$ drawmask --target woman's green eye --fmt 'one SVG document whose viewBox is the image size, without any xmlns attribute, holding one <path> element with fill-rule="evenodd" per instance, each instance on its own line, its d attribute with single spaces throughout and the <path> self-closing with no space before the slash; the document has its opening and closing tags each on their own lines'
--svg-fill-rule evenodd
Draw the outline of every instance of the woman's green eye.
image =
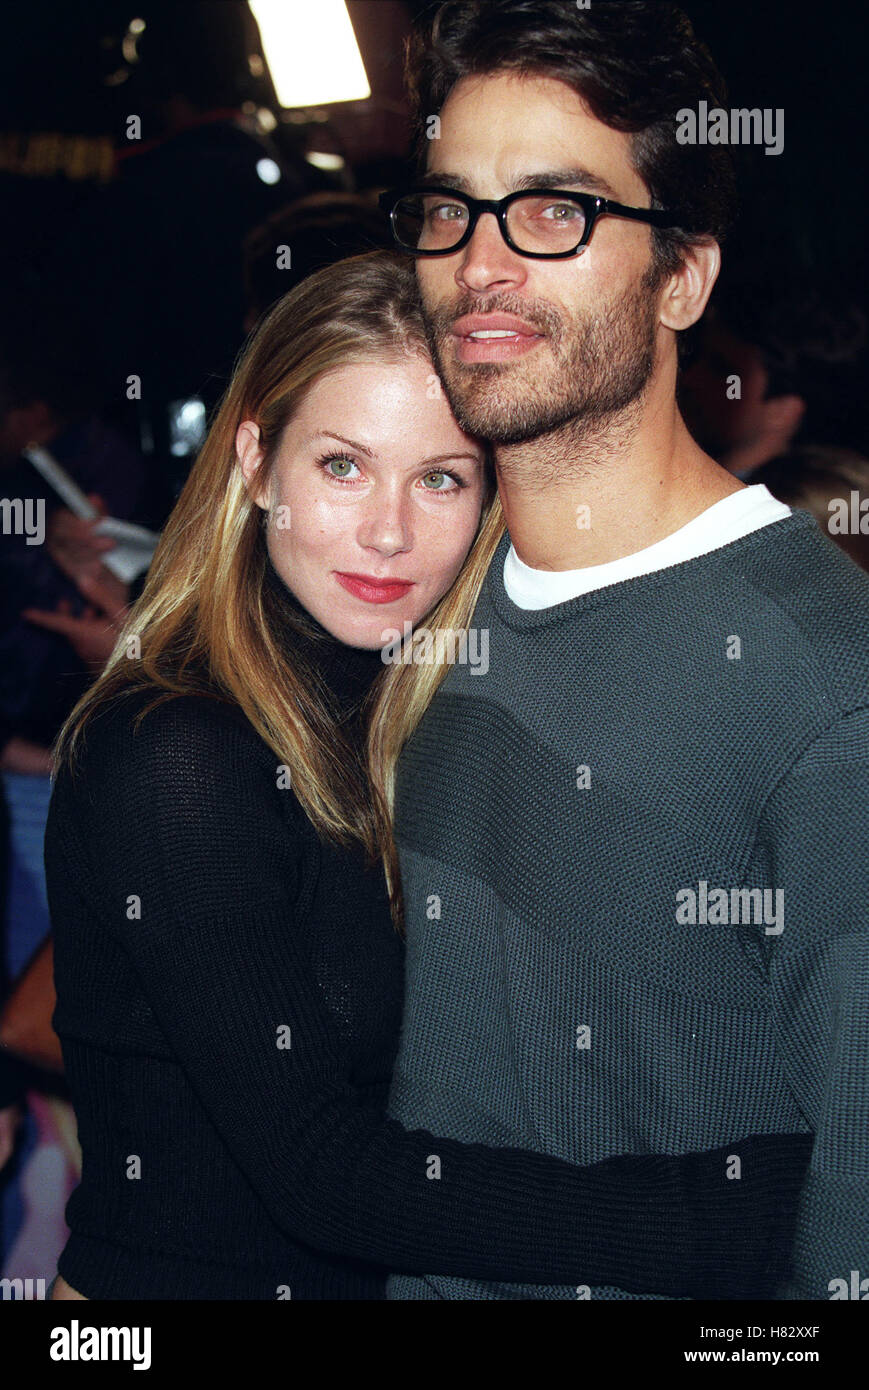
<svg viewBox="0 0 869 1390">
<path fill-rule="evenodd" d="M 333 471 L 333 476 L 342 477 L 346 477 L 349 471 L 355 466 L 351 460 L 343 458 L 335 458 L 328 461 L 328 468 Z"/>
<path fill-rule="evenodd" d="M 424 481 L 429 482 L 427 481 L 433 479 L 440 480 L 444 480 L 447 475 L 442 471 L 433 471 L 424 476 Z M 429 490 L 446 490 L 439 486 L 435 486 Z"/>
</svg>

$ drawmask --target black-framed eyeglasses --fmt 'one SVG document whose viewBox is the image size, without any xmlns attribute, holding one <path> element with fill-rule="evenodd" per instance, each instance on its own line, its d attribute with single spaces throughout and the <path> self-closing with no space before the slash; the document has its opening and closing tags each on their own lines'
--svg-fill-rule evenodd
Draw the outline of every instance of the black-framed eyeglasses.
<svg viewBox="0 0 869 1390">
<path fill-rule="evenodd" d="M 415 185 L 407 188 L 387 190 L 379 196 L 379 207 L 389 215 L 394 240 L 400 248 L 416 256 L 440 256 L 452 254 L 469 243 L 481 213 L 494 213 L 506 245 L 521 256 L 542 259 L 565 259 L 583 253 L 599 216 L 615 216 L 643 222 L 661 228 L 687 225 L 676 212 L 627 206 L 601 196 L 568 190 L 537 187 L 511 193 L 499 200 L 479 200 L 452 188 Z"/>
</svg>

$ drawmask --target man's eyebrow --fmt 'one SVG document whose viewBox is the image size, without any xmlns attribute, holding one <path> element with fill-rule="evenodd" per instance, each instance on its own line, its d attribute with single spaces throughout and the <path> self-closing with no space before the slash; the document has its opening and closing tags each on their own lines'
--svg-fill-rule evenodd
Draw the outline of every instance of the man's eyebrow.
<svg viewBox="0 0 869 1390">
<path fill-rule="evenodd" d="M 513 180 L 510 191 L 520 191 L 535 187 L 571 188 L 576 187 L 618 200 L 618 194 L 604 178 L 581 166 L 571 166 L 532 172 Z M 470 180 L 458 173 L 438 171 L 426 174 L 420 179 L 421 184 L 436 187 L 452 187 L 461 192 L 470 192 Z"/>
</svg>

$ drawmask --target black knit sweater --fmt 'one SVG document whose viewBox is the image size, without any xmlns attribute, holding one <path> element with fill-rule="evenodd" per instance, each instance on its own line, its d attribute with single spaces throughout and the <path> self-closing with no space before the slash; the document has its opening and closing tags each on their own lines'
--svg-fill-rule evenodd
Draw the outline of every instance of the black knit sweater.
<svg viewBox="0 0 869 1390">
<path fill-rule="evenodd" d="M 83 1153 L 83 1178 L 66 1207 L 71 1236 L 58 1267 L 72 1287 L 91 1299 L 380 1299 L 388 1269 L 556 1284 L 577 1279 L 676 1296 L 743 1297 L 772 1289 L 787 1254 L 795 1199 L 808 1156 L 807 1137 L 755 1138 L 741 1144 L 743 1179 L 726 1180 L 726 1148 L 703 1156 L 626 1156 L 585 1168 L 523 1150 L 467 1145 L 404 1128 L 384 1114 L 401 1017 L 404 949 L 390 922 L 382 872 L 364 869 L 362 852 L 341 851 L 319 840 L 290 789 L 279 786 L 278 761 L 237 707 L 203 696 L 176 697 L 156 707 L 133 733 L 132 717 L 145 700 L 127 695 L 98 715 L 87 733 L 80 771 L 57 776 L 46 835 L 46 868 L 55 941 L 56 1014 Z M 306 644 L 347 719 L 381 666 L 378 654 L 344 648 L 314 623 L 311 639 L 280 630 L 288 661 Z M 298 612 L 269 565 L 266 585 Z"/>
</svg>

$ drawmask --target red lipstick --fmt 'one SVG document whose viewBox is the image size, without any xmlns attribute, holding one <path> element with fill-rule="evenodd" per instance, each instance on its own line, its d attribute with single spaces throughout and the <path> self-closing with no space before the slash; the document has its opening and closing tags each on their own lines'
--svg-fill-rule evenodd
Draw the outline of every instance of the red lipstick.
<svg viewBox="0 0 869 1390">
<path fill-rule="evenodd" d="M 373 576 L 341 572 L 334 572 L 338 582 L 350 593 L 368 603 L 383 604 L 392 602 L 404 596 L 415 582 L 393 579 L 384 579 Z"/>
</svg>

